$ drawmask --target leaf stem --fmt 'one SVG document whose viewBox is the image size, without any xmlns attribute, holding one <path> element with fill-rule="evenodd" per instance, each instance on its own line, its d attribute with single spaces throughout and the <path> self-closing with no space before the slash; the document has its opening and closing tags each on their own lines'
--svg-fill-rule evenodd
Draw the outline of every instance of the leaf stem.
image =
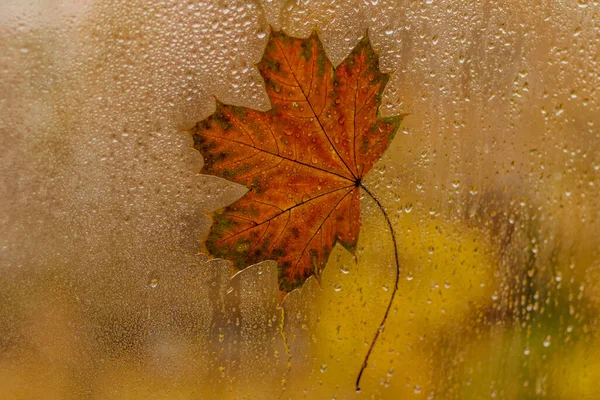
<svg viewBox="0 0 600 400">
<path fill-rule="evenodd" d="M 400 272 L 400 265 L 398 251 L 395 234 L 391 221 L 385 209 L 378 199 L 360 182 L 359 185 L 375 202 L 381 211 L 389 227 L 393 243 L 395 259 L 396 269 L 395 283 L 389 302 L 382 320 L 372 340 L 369 348 L 357 377 L 356 384 L 356 388 L 357 392 L 360 391 L 360 383 L 363 373 L 366 368 L 372 351 L 381 332 L 383 332 L 385 324 L 398 288 Z"/>
</svg>

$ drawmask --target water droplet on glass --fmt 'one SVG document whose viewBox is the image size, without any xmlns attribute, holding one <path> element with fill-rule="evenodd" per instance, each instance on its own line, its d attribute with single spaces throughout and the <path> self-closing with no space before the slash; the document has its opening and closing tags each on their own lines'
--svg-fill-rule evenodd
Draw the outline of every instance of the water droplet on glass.
<svg viewBox="0 0 600 400">
<path fill-rule="evenodd" d="M 334 288 L 334 291 L 338 292 L 342 290 L 341 286 L 339 284 L 335 284 L 333 288 Z"/>
<path fill-rule="evenodd" d="M 327 366 L 326 364 L 322 364 L 320 368 L 320 372 L 323 373 L 327 370 Z"/>
<path fill-rule="evenodd" d="M 155 278 L 150 281 L 150 287 L 152 288 L 156 288 L 158 285 L 158 279 Z"/>
<path fill-rule="evenodd" d="M 543 342 L 543 346 L 547 348 L 551 345 L 551 336 L 549 335 L 547 335 L 544 340 Z"/>
</svg>

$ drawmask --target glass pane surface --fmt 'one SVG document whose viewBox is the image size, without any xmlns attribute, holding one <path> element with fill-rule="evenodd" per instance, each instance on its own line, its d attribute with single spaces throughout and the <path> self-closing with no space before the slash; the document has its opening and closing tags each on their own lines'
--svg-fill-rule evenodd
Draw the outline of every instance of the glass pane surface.
<svg viewBox="0 0 600 400">
<path fill-rule="evenodd" d="M 18 399 L 593 399 L 600 390 L 600 79 L 600 3 L 594 0 L 546 1 L 320 1 L 158 1 L 4 0 L 0 8 L 0 399 Z M 269 257 L 239 272 L 228 259 L 215 258 L 204 246 L 216 213 L 247 195 L 247 186 L 204 173 L 208 161 L 195 149 L 190 129 L 216 111 L 216 101 L 265 112 L 272 106 L 257 66 L 274 31 L 304 39 L 316 32 L 332 65 L 339 66 L 366 35 L 378 58 L 380 72 L 390 74 L 378 108 L 381 117 L 403 116 L 395 137 L 362 182 L 386 210 L 394 237 L 378 204 L 363 191 L 360 198 L 360 233 L 354 250 L 336 243 L 322 271 L 286 295 L 280 291 L 278 264 Z M 383 330 L 379 327 L 395 287 L 397 250 L 400 268 L 398 288 Z M 356 391 L 356 379 L 377 329 L 381 330 Z"/>
</svg>

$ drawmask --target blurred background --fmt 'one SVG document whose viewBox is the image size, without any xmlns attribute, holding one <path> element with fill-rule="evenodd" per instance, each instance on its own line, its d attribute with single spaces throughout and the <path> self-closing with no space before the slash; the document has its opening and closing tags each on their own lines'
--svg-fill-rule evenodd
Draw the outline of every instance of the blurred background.
<svg viewBox="0 0 600 400">
<path fill-rule="evenodd" d="M 535 1 L 401 0 L 186 1 L 161 0 L 2 0 L 0 11 L 0 397 L 4 399 L 410 399 L 595 399 L 600 389 L 600 5 L 596 0 Z M 339 64 L 367 31 L 384 72 L 392 73 L 381 109 L 382 115 L 407 114 L 392 144 L 364 182 L 388 210 L 396 231 L 402 267 L 399 290 L 387 323 L 363 377 L 362 391 L 356 394 L 354 381 L 390 296 L 394 279 L 393 249 L 383 215 L 367 197 L 362 200 L 362 227 L 356 257 L 336 246 L 323 275 L 288 295 L 279 307 L 276 265 L 269 260 L 233 276 L 230 263 L 198 252 L 211 223 L 210 213 L 235 201 L 246 189 L 224 180 L 199 174 L 203 161 L 185 130 L 214 112 L 214 96 L 227 103 L 265 110 L 270 106 L 257 68 L 271 27 L 302 38 L 316 28 L 332 63 Z"/>
</svg>

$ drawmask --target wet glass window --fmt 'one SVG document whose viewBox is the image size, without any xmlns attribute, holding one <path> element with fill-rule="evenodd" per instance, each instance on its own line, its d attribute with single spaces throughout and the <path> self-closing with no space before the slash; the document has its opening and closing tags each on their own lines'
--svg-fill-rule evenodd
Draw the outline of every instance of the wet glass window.
<svg viewBox="0 0 600 400">
<path fill-rule="evenodd" d="M 334 399 L 592 399 L 600 389 L 600 39 L 600 4 L 594 0 L 554 2 L 523 1 L 261 0 L 251 1 L 63 0 L 28 2 L 4 0 L 0 8 L 0 393 L 2 399 Z"/>
</svg>

